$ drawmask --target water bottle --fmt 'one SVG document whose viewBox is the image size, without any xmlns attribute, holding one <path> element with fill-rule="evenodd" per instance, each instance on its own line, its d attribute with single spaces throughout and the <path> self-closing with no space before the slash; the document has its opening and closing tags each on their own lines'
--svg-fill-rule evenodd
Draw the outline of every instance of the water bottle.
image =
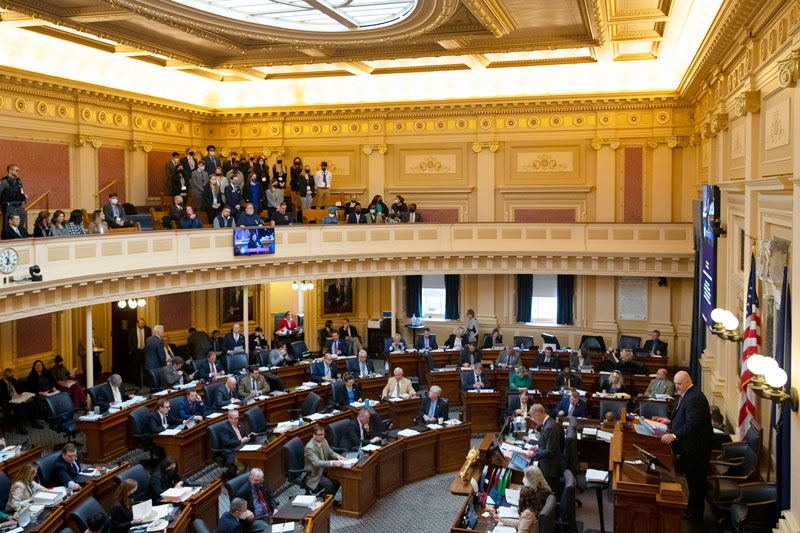
<svg viewBox="0 0 800 533">
<path fill-rule="evenodd" d="M 369 399 L 365 399 L 364 404 L 365 407 L 368 407 L 369 405 Z"/>
<path fill-rule="evenodd" d="M 412 326 L 416 326 L 417 324 L 417 318 L 415 314 L 412 315 L 412 320 L 411 322 Z"/>
</svg>

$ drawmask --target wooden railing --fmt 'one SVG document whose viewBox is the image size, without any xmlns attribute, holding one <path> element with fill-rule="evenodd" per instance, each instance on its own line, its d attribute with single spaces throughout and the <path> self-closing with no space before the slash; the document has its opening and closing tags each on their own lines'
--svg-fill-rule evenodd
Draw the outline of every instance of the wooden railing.
<svg viewBox="0 0 800 533">
<path fill-rule="evenodd" d="M 32 202 L 25 207 L 26 212 L 33 207 L 43 199 L 44 199 L 45 203 L 45 210 L 49 211 L 49 195 L 51 191 L 49 190 L 43 193 Z"/>
<path fill-rule="evenodd" d="M 114 186 L 114 192 L 116 192 L 116 185 L 119 180 L 113 180 L 105 186 L 95 193 L 95 197 L 96 209 L 100 209 L 101 205 L 101 194 L 113 186 Z"/>
</svg>

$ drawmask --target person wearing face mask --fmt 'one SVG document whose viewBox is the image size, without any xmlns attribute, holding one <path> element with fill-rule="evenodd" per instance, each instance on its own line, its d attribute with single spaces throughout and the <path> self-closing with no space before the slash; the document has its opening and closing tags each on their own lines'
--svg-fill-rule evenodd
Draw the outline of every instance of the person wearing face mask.
<svg viewBox="0 0 800 533">
<path fill-rule="evenodd" d="M 289 186 L 291 190 L 293 195 L 299 195 L 299 178 L 302 173 L 303 175 L 303 168 L 302 159 L 299 157 L 295 157 L 292 162 L 292 165 L 290 169 L 290 181 Z"/>
<path fill-rule="evenodd" d="M 339 222 L 337 214 L 337 207 L 331 205 L 328 209 L 328 215 L 322 219 L 321 224 L 338 224 Z"/>
<path fill-rule="evenodd" d="M 275 183 L 274 187 L 279 197 L 279 203 L 284 201 L 284 196 L 287 183 L 287 177 L 288 169 L 283 164 L 283 160 L 280 155 L 277 159 L 275 164 L 272 169 L 272 178 Z"/>
<path fill-rule="evenodd" d="M 179 152 L 173 152 L 171 160 L 165 165 L 166 182 L 166 186 L 170 196 L 175 196 L 179 195 L 187 189 L 181 189 L 186 185 L 182 183 L 183 179 L 183 168 L 180 163 Z"/>
<path fill-rule="evenodd" d="M 412 223 L 419 223 L 423 222 L 422 215 L 417 212 L 417 204 L 413 203 L 409 205 L 409 211 L 407 215 L 407 222 Z"/>
<path fill-rule="evenodd" d="M 355 208 L 355 209 L 351 211 L 347 218 L 347 224 L 364 224 L 368 223 L 367 217 L 363 212 L 362 214 L 362 209 L 360 205 Z"/>
<path fill-rule="evenodd" d="M 210 145 L 206 147 L 207 155 L 203 159 L 205 166 L 206 170 L 209 174 L 213 173 L 216 168 L 221 166 L 221 161 L 216 155 L 216 149 L 214 145 Z"/>
<path fill-rule="evenodd" d="M 362 207 L 356 196 L 352 196 L 350 201 L 345 205 L 345 215 L 346 217 L 358 207 L 358 208 Z"/>
<path fill-rule="evenodd" d="M 221 168 L 219 168 L 217 174 L 212 174 L 209 178 L 208 183 L 204 186 L 202 200 L 203 209 L 206 211 L 208 219 L 212 223 L 218 215 L 221 207 L 224 202 L 222 191 L 219 182 L 219 177 L 221 177 Z"/>
<path fill-rule="evenodd" d="M 277 190 L 277 182 L 274 178 L 270 183 L 268 188 L 265 192 L 266 206 L 268 212 L 268 216 L 271 217 L 273 213 L 277 210 L 278 206 L 283 202 L 282 197 L 282 191 Z"/>
<path fill-rule="evenodd" d="M 244 180 L 244 175 L 242 171 L 242 166 L 241 162 L 237 160 L 232 161 L 230 171 L 229 169 L 226 173 L 223 166 L 223 171 L 227 180 L 230 183 L 234 176 L 238 177 L 240 185 Z"/>
<path fill-rule="evenodd" d="M 224 191 L 225 205 L 231 208 L 232 216 L 236 219 L 241 211 L 242 197 L 242 190 L 240 187 L 241 180 L 240 175 L 242 174 L 234 169 L 229 174 L 229 184 Z"/>
<path fill-rule="evenodd" d="M 320 170 L 316 172 L 315 177 L 317 204 L 317 208 L 327 208 L 330 204 L 330 191 L 332 184 L 332 173 L 327 170 L 327 162 L 323 161 L 320 164 Z"/>
<path fill-rule="evenodd" d="M 179 488 L 183 486 L 185 481 L 178 472 L 176 467 L 177 465 L 176 460 L 172 457 L 168 455 L 161 463 L 158 468 L 154 470 L 150 477 L 150 486 L 152 494 L 157 503 L 161 503 L 161 494 L 167 490 L 173 488 Z"/>
<path fill-rule="evenodd" d="M 256 213 L 260 213 L 263 209 L 263 205 L 264 191 L 261 183 L 258 179 L 256 172 L 251 172 L 248 178 L 248 184 L 243 190 L 243 197 L 246 203 L 252 203 Z"/>
<path fill-rule="evenodd" d="M 231 152 L 229 159 L 225 160 L 222 164 L 223 174 L 227 175 L 233 167 L 234 162 L 239 162 L 238 152 Z"/>
<path fill-rule="evenodd" d="M 199 161 L 194 157 L 194 150 L 188 147 L 185 152 L 186 155 L 180 160 L 180 164 L 183 168 L 182 172 L 184 177 L 185 183 L 188 187 L 191 177 L 192 173 L 197 169 Z"/>
<path fill-rule="evenodd" d="M 300 197 L 301 206 L 304 211 L 311 209 L 313 197 L 315 194 L 315 186 L 316 186 L 314 178 L 311 174 L 309 166 L 306 166 L 303 171 L 299 176 L 297 180 L 298 186 L 298 193 Z"/>
<path fill-rule="evenodd" d="M 400 222 L 407 222 L 408 207 L 405 203 L 404 199 L 401 195 L 397 195 L 394 200 L 391 208 L 390 209 L 396 216 Z"/>
<path fill-rule="evenodd" d="M 257 159 L 256 165 L 254 166 L 254 170 L 257 176 L 260 183 L 264 186 L 270 179 L 269 166 L 267 165 L 263 156 L 259 156 Z"/>
<path fill-rule="evenodd" d="M 208 172 L 205 169 L 205 161 L 199 160 L 196 169 L 193 171 L 189 180 L 189 204 L 196 210 L 202 209 L 202 203 L 203 191 L 209 180 Z"/>
<path fill-rule="evenodd" d="M 116 192 L 111 192 L 109 195 L 109 202 L 103 206 L 103 212 L 109 228 L 114 228 L 131 227 L 135 225 L 132 221 L 128 220 L 123 208 L 118 204 L 118 196 Z"/>
<path fill-rule="evenodd" d="M 389 209 L 383 201 L 381 195 L 375 195 L 369 205 L 368 208 L 371 218 L 373 218 L 372 222 L 377 222 L 381 221 L 384 216 L 388 214 Z"/>
</svg>

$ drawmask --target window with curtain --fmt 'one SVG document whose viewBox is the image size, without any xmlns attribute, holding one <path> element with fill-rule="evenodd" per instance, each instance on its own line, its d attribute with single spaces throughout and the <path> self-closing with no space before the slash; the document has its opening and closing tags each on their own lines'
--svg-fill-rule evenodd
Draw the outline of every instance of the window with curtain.
<svg viewBox="0 0 800 533">
<path fill-rule="evenodd" d="M 530 322 L 540 324 L 557 324 L 558 300 L 558 290 L 557 275 L 541 274 L 533 275 L 531 306 L 531 315 Z"/>
<path fill-rule="evenodd" d="M 446 300 L 445 275 L 422 275 L 422 316 L 434 319 L 445 319 Z"/>
</svg>

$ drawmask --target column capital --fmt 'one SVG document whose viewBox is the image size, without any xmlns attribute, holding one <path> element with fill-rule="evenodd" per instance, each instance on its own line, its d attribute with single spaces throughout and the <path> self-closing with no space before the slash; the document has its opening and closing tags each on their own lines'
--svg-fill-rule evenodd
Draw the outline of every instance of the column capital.
<svg viewBox="0 0 800 533">
<path fill-rule="evenodd" d="M 273 152 L 280 156 L 284 155 L 286 151 L 285 146 L 271 146 L 262 148 L 262 152 L 265 157 L 269 157 Z"/>
<path fill-rule="evenodd" d="M 735 105 L 736 115 L 740 117 L 744 116 L 748 113 L 757 113 L 760 109 L 760 100 L 761 94 L 759 90 L 753 91 L 745 91 L 743 92 L 735 98 Z"/>
<path fill-rule="evenodd" d="M 616 150 L 620 148 L 621 144 L 620 139 L 616 138 L 594 138 L 591 142 L 591 147 L 596 150 L 600 150 L 605 145 L 609 146 L 612 150 Z"/>
<path fill-rule="evenodd" d="M 497 152 L 499 148 L 499 142 L 495 141 L 490 141 L 486 142 L 473 142 L 472 149 L 474 153 L 480 153 L 484 148 L 488 149 L 493 153 Z"/>
<path fill-rule="evenodd" d="M 102 139 L 97 136 L 92 136 L 81 134 L 77 134 L 73 140 L 73 146 L 78 147 L 82 147 L 88 144 L 96 149 L 100 148 L 102 145 Z"/>
<path fill-rule="evenodd" d="M 727 113 L 718 113 L 713 115 L 712 115 L 710 123 L 710 133 L 712 137 L 715 137 L 719 132 L 728 130 L 729 121 L 729 117 Z"/>
<path fill-rule="evenodd" d="M 139 149 L 146 153 L 150 152 L 152 149 L 152 143 L 148 141 L 144 141 L 130 140 L 127 147 L 129 151 L 134 152 Z"/>
<path fill-rule="evenodd" d="M 800 49 L 794 49 L 785 59 L 777 61 L 778 69 L 778 81 L 781 87 L 794 87 L 800 77 Z"/>
<path fill-rule="evenodd" d="M 362 146 L 362 150 L 365 155 L 370 155 L 376 151 L 379 155 L 386 155 L 388 152 L 388 144 L 366 144 Z"/>
<path fill-rule="evenodd" d="M 647 139 L 647 146 L 652 149 L 656 148 L 661 144 L 665 144 L 669 149 L 680 148 L 684 148 L 690 145 L 694 145 L 692 137 L 686 136 L 666 136 L 664 137 L 652 137 Z"/>
</svg>

